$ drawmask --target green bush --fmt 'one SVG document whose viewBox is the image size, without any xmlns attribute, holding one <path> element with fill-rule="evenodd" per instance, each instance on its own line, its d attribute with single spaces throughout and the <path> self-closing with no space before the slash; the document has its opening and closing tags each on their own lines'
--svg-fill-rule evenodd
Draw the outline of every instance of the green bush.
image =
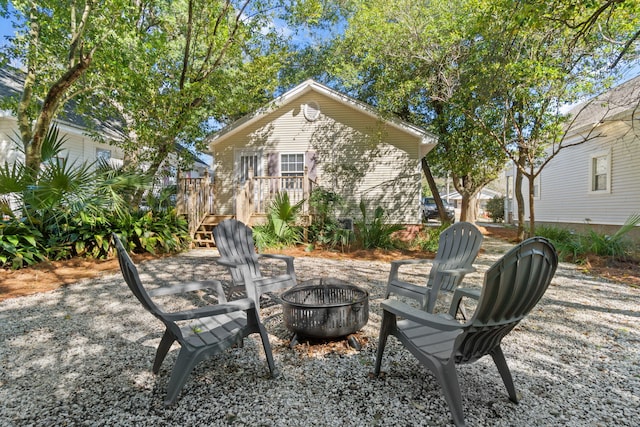
<svg viewBox="0 0 640 427">
<path fill-rule="evenodd" d="M 309 229 L 310 233 L 309 238 L 311 241 L 330 248 L 334 248 L 338 246 L 343 249 L 349 246 L 354 236 L 352 230 L 344 228 L 335 215 L 336 209 L 343 204 L 343 200 L 338 194 L 317 186 L 312 192 L 310 198 L 310 204 L 313 214 L 313 221 Z"/>
<path fill-rule="evenodd" d="M 18 269 L 42 261 L 46 258 L 44 249 L 42 245 L 42 235 L 38 229 L 25 222 L 14 219 L 7 221 L 0 221 L 0 267 L 9 267 L 13 269 Z"/>
<path fill-rule="evenodd" d="M 427 227 L 420 233 L 416 237 L 412 243 L 412 245 L 416 247 L 422 251 L 433 252 L 433 253 L 437 252 L 439 244 L 439 240 L 440 234 L 450 225 L 446 224 L 443 224 L 437 227 Z"/>
<path fill-rule="evenodd" d="M 536 234 L 540 236 L 545 237 L 553 243 L 561 258 L 572 262 L 583 263 L 587 260 L 588 255 L 606 256 L 614 259 L 623 260 L 628 257 L 633 248 L 632 243 L 626 239 L 626 234 L 640 223 L 640 213 L 629 217 L 623 226 L 613 235 L 609 235 L 591 230 L 584 234 L 578 234 L 571 230 L 559 227 L 545 226 L 536 227 Z"/>
<path fill-rule="evenodd" d="M 487 201 L 486 208 L 487 213 L 494 223 L 500 222 L 504 221 L 504 209 L 505 197 L 499 196 L 495 196 L 495 197 Z"/>
<path fill-rule="evenodd" d="M 268 222 L 264 225 L 254 226 L 253 231 L 256 244 L 260 249 L 271 247 L 285 247 L 297 244 L 302 241 L 302 232 L 301 227 L 296 226 L 295 222 L 298 214 L 303 207 L 304 199 L 292 206 L 287 192 L 276 193 L 276 195 L 269 206 L 267 216 Z"/>
<path fill-rule="evenodd" d="M 0 211 L 10 219 L 0 228 L 0 266 L 18 268 L 46 259 L 59 260 L 78 256 L 105 258 L 113 253 L 110 233 L 115 230 L 128 240 L 131 249 L 153 253 L 180 251 L 190 244 L 186 220 L 177 217 L 170 204 L 175 187 L 161 193 L 150 212 L 141 213 L 132 208 L 128 197 L 136 191 L 148 187 L 151 179 L 143 173 L 128 172 L 112 167 L 104 161 L 77 164 L 62 156 L 65 140 L 53 126 L 46 137 L 42 149 L 42 166 L 35 175 L 18 162 L 10 166 L 6 163 L 0 167 L 0 196 L 12 195 L 19 206 L 16 211 L 12 210 L 4 197 L 0 197 Z"/>
<path fill-rule="evenodd" d="M 395 224 L 387 224 L 384 220 L 384 209 L 381 207 L 377 207 L 374 212 L 374 216 L 370 221 L 367 216 L 367 210 L 364 201 L 361 201 L 359 206 L 362 214 L 362 219 L 356 222 L 356 237 L 363 249 L 371 249 L 375 248 L 390 249 L 394 248 L 398 245 L 392 238 L 393 233 L 404 229 L 403 225 Z"/>
</svg>

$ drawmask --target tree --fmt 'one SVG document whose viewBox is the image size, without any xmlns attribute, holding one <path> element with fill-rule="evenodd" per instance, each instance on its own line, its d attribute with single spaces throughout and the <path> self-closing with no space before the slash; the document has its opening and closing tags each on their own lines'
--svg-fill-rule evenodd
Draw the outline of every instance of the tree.
<svg viewBox="0 0 640 427">
<path fill-rule="evenodd" d="M 107 2 L 87 0 L 83 2 L 69 1 L 5 1 L 0 1 L 0 14 L 5 18 L 9 17 L 17 28 L 16 36 L 9 38 L 10 43 L 2 49 L 2 59 L 20 63 L 26 71 L 21 98 L 10 103 L 10 107 L 17 116 L 20 136 L 25 155 L 25 164 L 30 174 L 35 177 L 42 161 L 42 147 L 53 120 L 68 101 L 84 91 L 89 91 L 101 81 L 100 69 L 92 67 L 94 63 L 109 64 L 123 47 L 122 43 L 128 33 L 131 21 L 135 21 L 138 14 L 132 2 L 116 0 Z"/>
<path fill-rule="evenodd" d="M 376 106 L 384 112 L 394 114 L 415 124 L 430 128 L 439 136 L 439 142 L 434 151 L 421 163 L 437 205 L 442 203 L 430 172 L 443 176 L 450 173 L 455 188 L 463 196 L 461 220 L 475 221 L 475 197 L 482 187 L 497 177 L 506 157 L 485 133 L 466 118 L 462 109 L 455 106 L 474 96 L 474 89 L 464 85 L 463 65 L 474 40 L 470 20 L 478 3 L 466 1 L 421 3 L 404 0 L 389 1 L 359 1 L 356 10 L 349 20 L 344 39 L 337 43 L 338 61 L 333 65 L 336 72 L 357 97 Z M 440 212 L 446 212 L 440 205 Z"/>
<path fill-rule="evenodd" d="M 577 6 L 572 2 L 557 1 L 550 4 L 546 2 L 520 3 L 495 2 L 477 20 L 477 42 L 465 66 L 475 71 L 467 74 L 473 78 L 471 85 L 482 89 L 473 102 L 458 107 L 499 144 L 516 166 L 517 170 L 515 188 L 518 205 L 519 238 L 524 238 L 524 204 L 521 185 L 523 176 L 528 180 L 529 233 L 534 234 L 535 217 L 534 181 L 546 164 L 561 150 L 590 140 L 598 136 L 597 132 L 591 132 L 578 141 L 567 141 L 563 138 L 568 128 L 568 117 L 561 112 L 562 107 L 586 96 L 599 92 L 611 83 L 613 75 L 608 69 L 616 43 L 599 31 L 576 37 L 574 28 L 564 23 L 571 21 L 579 21 L 585 16 L 590 16 L 598 6 L 594 3 L 586 2 Z M 636 25 L 629 27 L 626 20 L 629 15 L 609 15 L 610 31 L 617 29 L 619 37 L 631 28 L 637 28 L 638 16 L 634 18 Z M 619 19 L 625 20 L 624 24 L 614 24 Z"/>
</svg>

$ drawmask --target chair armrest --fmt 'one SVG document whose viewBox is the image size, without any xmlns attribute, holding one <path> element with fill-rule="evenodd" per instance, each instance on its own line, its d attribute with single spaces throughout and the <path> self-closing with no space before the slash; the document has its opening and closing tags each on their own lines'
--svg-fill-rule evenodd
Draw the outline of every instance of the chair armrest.
<svg viewBox="0 0 640 427">
<path fill-rule="evenodd" d="M 472 298 L 478 300 L 481 293 L 480 289 L 464 288 L 456 288 L 454 292 L 449 310 L 449 315 L 455 317 L 463 297 L 467 297 Z"/>
<path fill-rule="evenodd" d="M 224 258 L 218 258 L 214 260 L 217 264 L 228 267 L 235 268 L 243 264 L 241 262 L 228 259 Z"/>
<path fill-rule="evenodd" d="M 400 267 L 406 265 L 411 265 L 428 264 L 432 263 L 432 259 L 406 259 L 404 260 L 399 260 L 391 261 L 391 265 L 389 277 L 388 282 L 389 283 L 398 279 L 398 272 Z"/>
<path fill-rule="evenodd" d="M 427 287 L 423 285 L 418 285 L 398 280 L 394 280 L 387 283 L 386 297 L 393 293 L 394 294 L 399 295 L 413 299 L 417 301 L 421 304 L 424 304 L 424 299 L 427 293 Z"/>
<path fill-rule="evenodd" d="M 464 276 L 464 275 L 472 273 L 476 271 L 476 268 L 472 267 L 468 267 L 470 268 L 463 268 L 451 269 L 441 270 L 440 273 L 449 275 L 454 276 Z"/>
<path fill-rule="evenodd" d="M 402 318 L 410 320 L 423 325 L 446 331 L 460 329 L 462 325 L 457 321 L 453 319 L 449 319 L 438 315 L 431 314 L 417 308 L 412 307 L 400 301 L 387 299 L 381 302 L 381 304 L 384 310 Z"/>
<path fill-rule="evenodd" d="M 217 280 L 210 280 L 208 281 L 188 282 L 168 287 L 162 287 L 149 290 L 148 293 L 151 297 L 171 295 L 185 293 L 205 289 L 215 289 L 218 294 L 218 298 L 224 297 L 224 293 L 222 283 Z M 226 302 L 226 299 L 222 302 Z"/>
<path fill-rule="evenodd" d="M 287 274 L 294 275 L 295 275 L 294 268 L 294 257 L 288 255 L 278 254 L 258 254 L 258 257 L 261 257 L 275 259 L 282 261 L 286 263 Z"/>
<path fill-rule="evenodd" d="M 226 303 L 203 307 L 196 308 L 177 312 L 168 313 L 164 313 L 164 317 L 169 320 L 175 321 L 195 319 L 204 317 L 208 317 L 222 314 L 248 310 L 256 307 L 255 306 L 254 301 L 249 298 L 243 298 Z"/>
</svg>

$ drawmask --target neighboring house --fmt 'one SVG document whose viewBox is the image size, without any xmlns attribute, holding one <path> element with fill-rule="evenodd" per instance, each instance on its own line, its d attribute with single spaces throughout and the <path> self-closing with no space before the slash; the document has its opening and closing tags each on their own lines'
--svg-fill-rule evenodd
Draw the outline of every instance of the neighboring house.
<svg viewBox="0 0 640 427">
<path fill-rule="evenodd" d="M 117 146 L 99 142 L 90 136 L 89 122 L 92 118 L 77 114 L 68 103 L 59 117 L 54 120 L 54 124 L 59 128 L 60 136 L 66 138 L 62 155 L 77 164 L 92 163 L 99 158 L 107 159 L 114 166 L 121 166 L 123 162 L 124 152 Z M 157 187 L 176 185 L 176 166 L 181 160 L 188 159 L 194 163 L 190 171 L 183 171 L 182 176 L 190 178 L 197 178 L 210 174 L 210 165 L 205 162 L 181 145 L 177 145 L 176 154 L 171 153 L 168 160 L 157 180 Z M 7 163 L 12 164 L 16 161 L 24 162 L 24 155 L 20 152 L 21 143 L 18 131 L 17 119 L 10 111 L 0 109 L 0 165 Z M 20 71 L 7 67 L 0 67 L 0 99 L 20 96 L 23 88 L 24 76 Z M 99 134 L 104 141 L 122 141 L 121 124 L 116 121 L 106 122 L 97 120 L 90 124 L 91 129 Z"/>
<path fill-rule="evenodd" d="M 256 215 L 264 214 L 270 199 L 278 192 L 287 191 L 294 202 L 307 199 L 310 191 L 317 186 L 338 193 L 347 203 L 337 215 L 360 219 L 359 201 L 364 200 L 370 216 L 377 207 L 382 207 L 390 222 L 402 224 L 421 224 L 419 201 L 421 186 L 420 160 L 436 145 L 437 138 L 429 132 L 395 118 L 384 118 L 371 107 L 309 79 L 257 111 L 233 123 L 210 137 L 208 141 L 214 160 L 215 213 L 219 215 L 233 215 L 249 223 L 254 222 Z"/>
<path fill-rule="evenodd" d="M 122 165 L 123 152 L 114 146 L 96 141 L 88 135 L 86 118 L 74 113 L 70 108 L 66 108 L 61 117 L 54 120 L 60 131 L 60 136 L 66 138 L 62 155 L 68 157 L 69 161 L 79 164 L 86 161 L 90 163 L 99 158 L 108 159 L 113 165 Z M 15 161 L 24 162 L 24 156 L 20 151 L 21 143 L 18 131 L 17 119 L 10 110 L 0 110 L 0 166 L 6 162 L 12 165 Z M 22 73 L 8 67 L 1 67 L 0 72 L 0 98 L 4 98 L 20 96 L 23 87 L 24 79 Z M 117 123 L 96 122 L 95 127 L 105 140 L 119 140 L 120 136 L 117 130 Z"/>
<path fill-rule="evenodd" d="M 579 145 L 563 149 L 544 168 L 534 183 L 535 224 L 557 225 L 578 230 L 590 226 L 607 233 L 617 230 L 631 214 L 640 214 L 640 75 L 587 102 L 574 107 L 569 113 L 576 119 L 571 124 L 563 144 L 570 144 L 590 139 Z M 512 213 L 507 212 L 507 217 L 517 218 L 517 206 L 515 200 L 511 200 Z M 529 218 L 528 191 L 525 187 L 524 192 L 526 210 L 524 218 Z M 640 238 L 640 230 L 634 230 L 635 238 Z M 508 188 L 509 196 L 513 198 L 513 192 Z"/>
</svg>

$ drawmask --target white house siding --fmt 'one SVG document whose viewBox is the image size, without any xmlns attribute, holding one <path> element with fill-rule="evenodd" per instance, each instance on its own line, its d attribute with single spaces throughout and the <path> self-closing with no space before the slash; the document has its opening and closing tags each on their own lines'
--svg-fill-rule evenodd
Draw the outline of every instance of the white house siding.
<svg viewBox="0 0 640 427">
<path fill-rule="evenodd" d="M 69 162 L 74 162 L 77 166 L 84 162 L 91 163 L 96 160 L 96 149 L 111 150 L 111 155 L 112 163 L 122 164 L 123 154 L 122 150 L 111 145 L 99 143 L 83 133 L 81 129 L 58 122 L 60 136 L 66 138 L 61 155 L 63 157 L 67 157 Z M 16 133 L 18 131 L 16 119 L 12 117 L 5 117 L 0 120 L 0 164 L 7 162 L 11 165 L 15 160 L 24 161 L 24 155 L 20 153 L 14 140 L 18 137 Z"/>
<path fill-rule="evenodd" d="M 341 214 L 360 218 L 358 204 L 362 196 L 371 212 L 378 206 L 382 206 L 394 222 L 409 224 L 419 223 L 420 172 L 418 159 L 419 143 L 418 139 L 358 110 L 316 92 L 312 91 L 280 107 L 227 140 L 213 146 L 215 162 L 215 182 L 218 198 L 216 208 L 219 214 L 234 214 L 233 192 L 237 185 L 233 178 L 234 152 L 239 149 L 262 148 L 262 167 L 265 175 L 269 170 L 269 161 L 271 153 L 315 153 L 316 161 L 315 174 L 319 185 L 337 192 L 350 202 L 349 207 Z M 305 119 L 304 107 L 314 101 L 319 106 L 320 114 L 315 122 Z"/>
<path fill-rule="evenodd" d="M 4 165 L 5 163 L 12 164 L 17 160 L 23 158 L 23 156 L 19 151 L 14 141 L 15 137 L 14 131 L 18 129 L 13 126 L 16 121 L 8 117 L 0 117 L 0 165 Z"/>
<path fill-rule="evenodd" d="M 540 197 L 535 200 L 536 223 L 620 225 L 633 213 L 640 213 L 640 130 L 631 128 L 629 121 L 616 121 L 602 125 L 600 132 L 603 136 L 580 145 L 562 150 L 543 170 L 540 177 Z M 610 192 L 590 192 L 590 165 L 592 154 L 611 151 L 611 168 L 610 173 L 611 185 Z M 525 216 L 529 217 L 528 205 Z"/>
</svg>

